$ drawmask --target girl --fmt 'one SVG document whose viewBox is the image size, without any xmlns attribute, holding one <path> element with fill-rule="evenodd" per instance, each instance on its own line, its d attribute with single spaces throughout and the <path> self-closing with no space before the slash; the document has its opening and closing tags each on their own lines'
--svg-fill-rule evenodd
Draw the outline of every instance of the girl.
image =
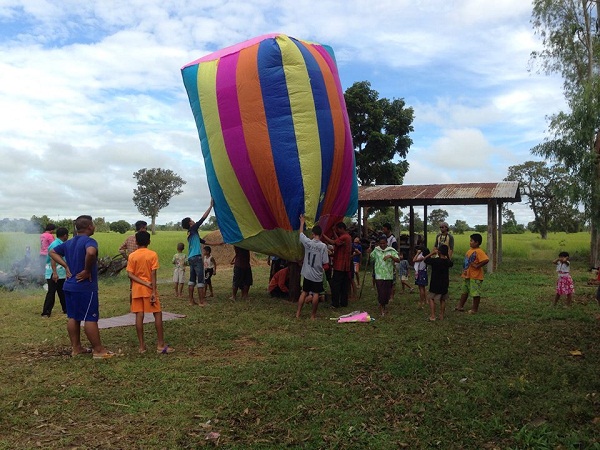
<svg viewBox="0 0 600 450">
<path fill-rule="evenodd" d="M 203 260 L 205 276 L 205 289 L 211 293 L 206 297 L 213 297 L 214 295 L 211 277 L 216 275 L 217 265 L 215 258 L 211 254 L 212 250 L 210 246 L 205 245 L 203 248 Z"/>
<path fill-rule="evenodd" d="M 426 287 L 428 283 L 427 267 L 424 261 L 426 254 L 429 254 L 429 250 L 424 248 L 423 246 L 416 246 L 416 253 L 413 259 L 415 275 L 415 285 L 417 285 L 419 290 L 419 305 L 421 308 L 426 305 Z"/>
<path fill-rule="evenodd" d="M 557 305 L 559 299 L 561 295 L 566 295 L 567 301 L 567 306 L 571 306 L 572 300 L 572 295 L 574 291 L 574 286 L 572 278 L 570 274 L 570 269 L 569 254 L 566 252 L 560 252 L 558 258 L 553 261 L 556 266 L 558 277 L 556 289 L 556 294 L 553 305 Z"/>
</svg>

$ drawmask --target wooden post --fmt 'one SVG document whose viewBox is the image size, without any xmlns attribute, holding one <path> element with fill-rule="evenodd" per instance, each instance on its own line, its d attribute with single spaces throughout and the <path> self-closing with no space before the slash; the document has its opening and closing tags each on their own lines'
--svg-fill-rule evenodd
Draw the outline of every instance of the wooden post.
<svg viewBox="0 0 600 450">
<path fill-rule="evenodd" d="M 498 249 L 497 251 L 498 255 L 497 260 L 498 266 L 501 265 L 502 261 L 502 253 L 503 255 L 502 246 L 502 202 L 498 202 L 498 240 L 497 238 L 498 245 Z"/>
<path fill-rule="evenodd" d="M 398 242 L 398 247 L 399 245 L 400 230 L 399 213 L 399 208 L 396 204 L 394 207 L 394 228 L 395 236 Z"/>
<path fill-rule="evenodd" d="M 427 236 L 428 238 L 427 227 L 428 229 L 427 222 L 427 205 L 424 205 L 423 208 L 424 214 L 423 223 L 424 229 L 423 231 L 424 235 L 424 239 L 423 244 L 425 248 L 428 248 L 427 241 L 428 241 Z"/>
<path fill-rule="evenodd" d="M 411 261 L 414 256 L 415 252 L 414 233 L 415 232 L 414 225 L 414 208 L 411 204 L 410 208 L 409 217 L 409 257 Z"/>
<path fill-rule="evenodd" d="M 487 252 L 489 260 L 487 267 L 488 273 L 493 273 L 496 267 L 497 263 L 497 203 L 494 199 L 488 202 L 488 222 L 487 245 Z"/>
<path fill-rule="evenodd" d="M 357 218 L 358 232 L 358 236 L 360 240 L 363 236 L 363 232 L 361 222 L 361 207 L 359 206 L 357 210 Z"/>
</svg>

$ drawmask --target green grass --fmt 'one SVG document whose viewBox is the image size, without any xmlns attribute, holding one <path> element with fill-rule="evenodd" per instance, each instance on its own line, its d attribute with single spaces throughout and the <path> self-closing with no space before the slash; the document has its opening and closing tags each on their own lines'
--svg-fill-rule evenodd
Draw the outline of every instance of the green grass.
<svg viewBox="0 0 600 450">
<path fill-rule="evenodd" d="M 102 330 L 104 345 L 124 355 L 109 361 L 94 361 L 88 357 L 70 358 L 64 318 L 58 313 L 46 321 L 39 317 L 44 295 L 41 289 L 0 293 L 1 366 L 4 382 L 0 388 L 0 448 L 197 448 L 216 444 L 204 438 L 211 431 L 220 433 L 219 446 L 226 448 L 293 448 L 380 449 L 417 448 L 482 449 L 600 448 L 600 360 L 598 311 L 593 288 L 587 286 L 587 235 L 551 235 L 546 243 L 531 235 L 504 236 L 504 261 L 497 272 L 486 277 L 480 315 L 472 316 L 450 310 L 447 320 L 428 323 L 426 313 L 416 306 L 416 294 L 399 294 L 390 305 L 390 314 L 369 324 L 337 324 L 328 318 L 357 308 L 374 313 L 377 309 L 374 291 L 367 279 L 361 299 L 339 313 L 321 305 L 316 322 L 308 320 L 308 309 L 301 320 L 294 320 L 295 304 L 266 297 L 267 266 L 254 267 L 255 282 L 249 302 L 229 302 L 231 270 L 223 266 L 214 280 L 217 296 L 208 308 L 189 308 L 185 300 L 171 297 L 170 265 L 164 264 L 160 274 L 163 309 L 188 315 L 184 320 L 165 322 L 166 340 L 177 349 L 173 355 L 138 354 L 134 327 L 124 327 Z M 562 248 L 572 253 L 576 291 L 573 308 L 549 306 L 554 293 L 555 273 L 551 261 Z M 124 275 L 101 282 L 101 315 L 122 315 L 128 311 L 128 285 Z M 150 246 L 170 259 L 181 233 L 158 233 Z M 98 234 L 99 247 L 119 246 L 125 236 Z M 452 269 L 451 306 L 459 296 L 459 268 Z M 456 236 L 456 264 L 468 246 L 468 235 Z M 148 344 L 155 341 L 153 326 L 146 325 Z M 571 356 L 574 350 L 582 351 L 583 357 Z"/>
</svg>

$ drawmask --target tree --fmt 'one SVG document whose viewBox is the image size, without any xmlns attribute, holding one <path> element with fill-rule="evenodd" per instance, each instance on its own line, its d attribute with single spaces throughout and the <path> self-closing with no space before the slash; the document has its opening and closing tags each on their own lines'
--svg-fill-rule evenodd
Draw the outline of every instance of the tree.
<svg viewBox="0 0 600 450">
<path fill-rule="evenodd" d="M 385 98 L 379 98 L 379 93 L 372 89 L 368 80 L 355 83 L 345 91 L 345 98 L 355 151 L 358 181 L 363 185 L 388 184 L 402 184 L 404 176 L 408 170 L 409 165 L 406 159 L 412 141 L 408 134 L 413 131 L 412 121 L 415 113 L 412 108 L 406 107 L 403 99 L 395 99 L 391 101 Z M 393 162 L 394 158 L 398 158 L 399 162 Z"/>
<path fill-rule="evenodd" d="M 470 228 L 466 221 L 462 220 L 456 220 L 456 221 L 453 227 L 452 226 L 452 231 L 456 234 L 464 234 Z"/>
<path fill-rule="evenodd" d="M 504 219 L 502 226 L 502 233 L 507 234 L 521 234 L 525 232 L 525 226 L 517 223 L 514 212 L 507 208 L 504 203 L 502 206 L 502 215 Z"/>
<path fill-rule="evenodd" d="M 428 216 L 428 225 L 429 231 L 436 231 L 440 223 L 446 221 L 449 215 L 447 211 L 442 209 L 433 209 Z"/>
<path fill-rule="evenodd" d="M 109 226 L 110 230 L 110 231 L 117 232 L 123 234 L 130 230 L 132 225 L 128 222 L 124 220 L 118 220 L 120 221 L 111 222 Z"/>
<path fill-rule="evenodd" d="M 145 168 L 133 173 L 137 181 L 137 187 L 134 191 L 133 201 L 139 212 L 143 215 L 151 218 L 151 226 L 152 234 L 155 234 L 155 222 L 159 211 L 169 205 L 171 198 L 182 193 L 181 186 L 187 183 L 170 169 L 153 168 L 149 170 Z"/>
<path fill-rule="evenodd" d="M 202 225 L 201 225 L 199 229 L 205 231 L 213 231 L 218 229 L 218 225 L 217 223 L 216 216 L 212 215 L 214 216 L 209 217 L 207 221 Z"/>
<path fill-rule="evenodd" d="M 561 165 L 548 166 L 545 161 L 528 161 L 522 164 L 509 167 L 505 181 L 518 181 L 521 195 L 527 198 L 527 203 L 533 212 L 536 225 L 542 239 L 546 239 L 553 217 L 565 208 L 570 209 L 568 191 L 563 180 L 568 179 L 568 174 Z"/>
<path fill-rule="evenodd" d="M 559 73 L 563 79 L 564 94 L 570 111 L 556 114 L 550 117 L 550 130 L 553 134 L 552 138 L 534 148 L 534 153 L 549 158 L 553 158 L 563 164 L 568 172 L 578 174 L 571 179 L 573 200 L 582 202 L 590 222 L 591 239 L 590 246 L 590 263 L 597 267 L 600 262 L 600 61 L 599 55 L 600 41 L 598 22 L 600 15 L 600 2 L 593 0 L 533 0 L 533 7 L 532 21 L 534 28 L 541 36 L 544 50 L 532 53 L 532 59 L 541 62 L 542 69 L 548 73 Z M 596 18 L 593 17 L 595 5 Z"/>
</svg>

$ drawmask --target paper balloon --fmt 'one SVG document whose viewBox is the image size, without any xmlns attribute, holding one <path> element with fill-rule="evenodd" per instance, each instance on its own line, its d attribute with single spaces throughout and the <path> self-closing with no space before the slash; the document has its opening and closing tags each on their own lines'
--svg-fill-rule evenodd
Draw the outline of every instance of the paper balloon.
<svg viewBox="0 0 600 450">
<path fill-rule="evenodd" d="M 303 212 L 308 223 L 318 222 L 325 231 L 347 216 L 352 216 L 358 208 L 358 189 L 352 140 L 344 98 L 332 48 L 292 38 L 282 34 L 271 34 L 258 37 L 208 55 L 188 64 L 181 69 L 184 82 L 198 129 L 210 192 L 213 198 L 218 225 L 225 241 L 253 251 L 280 256 L 288 260 L 302 259 L 303 249 L 298 240 L 299 216 Z"/>
</svg>

